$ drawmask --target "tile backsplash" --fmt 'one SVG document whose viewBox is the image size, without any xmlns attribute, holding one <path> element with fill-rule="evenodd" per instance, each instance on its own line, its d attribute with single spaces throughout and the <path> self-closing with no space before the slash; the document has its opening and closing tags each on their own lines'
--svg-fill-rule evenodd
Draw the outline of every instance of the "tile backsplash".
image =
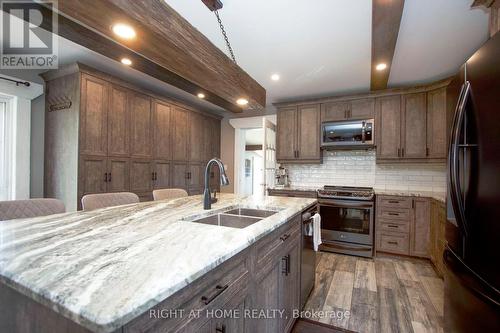
<svg viewBox="0 0 500 333">
<path fill-rule="evenodd" d="M 442 192 L 446 191 L 446 167 L 444 163 L 433 164 L 425 163 L 376 164 L 375 150 L 351 150 L 347 151 L 323 151 L 323 163 L 311 165 L 283 164 L 289 171 L 291 186 L 304 186 L 321 187 L 325 185 L 367 186 L 382 190 L 425 191 Z"/>
</svg>

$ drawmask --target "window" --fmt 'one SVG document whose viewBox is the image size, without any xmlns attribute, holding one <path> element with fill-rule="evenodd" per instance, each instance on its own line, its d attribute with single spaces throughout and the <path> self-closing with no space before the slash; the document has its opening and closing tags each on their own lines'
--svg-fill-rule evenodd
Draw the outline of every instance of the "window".
<svg viewBox="0 0 500 333">
<path fill-rule="evenodd" d="M 11 171 L 12 165 L 12 151 L 11 147 L 13 130 L 12 128 L 11 99 L 0 97 L 0 200 L 7 200 L 11 199 L 12 185 L 12 176 Z"/>
</svg>

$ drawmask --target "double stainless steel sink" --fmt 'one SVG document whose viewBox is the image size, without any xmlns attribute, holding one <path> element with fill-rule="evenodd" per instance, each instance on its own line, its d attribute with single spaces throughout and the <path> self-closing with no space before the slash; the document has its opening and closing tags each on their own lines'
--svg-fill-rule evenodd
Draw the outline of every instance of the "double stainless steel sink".
<svg viewBox="0 0 500 333">
<path fill-rule="evenodd" d="M 273 215 L 277 213 L 277 211 L 270 210 L 266 210 L 247 208 L 234 208 L 223 212 L 190 221 L 193 222 L 214 225 L 236 228 L 244 228 L 253 224 L 263 219 Z"/>
</svg>

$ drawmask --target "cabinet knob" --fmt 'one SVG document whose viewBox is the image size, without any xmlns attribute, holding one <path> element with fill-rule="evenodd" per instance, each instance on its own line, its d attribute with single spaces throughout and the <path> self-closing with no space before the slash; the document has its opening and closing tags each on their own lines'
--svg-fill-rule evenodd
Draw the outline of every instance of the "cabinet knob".
<svg viewBox="0 0 500 333">
<path fill-rule="evenodd" d="M 109 174 L 105 173 L 104 174 L 104 182 L 108 182 L 108 176 L 107 175 Z"/>
</svg>

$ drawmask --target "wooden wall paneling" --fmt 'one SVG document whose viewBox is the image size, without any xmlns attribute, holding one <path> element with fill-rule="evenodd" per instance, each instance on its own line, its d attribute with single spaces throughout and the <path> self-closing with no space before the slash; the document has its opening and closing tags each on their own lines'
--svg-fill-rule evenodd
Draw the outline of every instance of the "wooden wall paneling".
<svg viewBox="0 0 500 333">
<path fill-rule="evenodd" d="M 114 158 L 110 157 L 107 161 L 107 169 L 108 175 L 107 188 L 106 192 L 126 192 L 130 190 L 130 162 L 128 158 Z"/>
<path fill-rule="evenodd" d="M 109 108 L 107 112 L 107 138 L 108 146 L 107 151 L 109 156 L 123 156 L 128 157 L 130 154 L 130 110 L 128 97 L 130 92 L 126 89 L 116 85 L 110 84 L 109 95 Z"/>
<path fill-rule="evenodd" d="M 145 159 L 132 159 L 130 163 L 130 191 L 138 194 L 144 192 L 152 192 L 153 174 L 153 170 L 152 161 Z"/>
<path fill-rule="evenodd" d="M 377 90 L 386 89 L 388 81 L 397 40 L 399 32 L 400 24 L 404 6 L 404 0 L 394 0 L 390 1 L 384 0 L 372 0 L 372 53 L 371 76 L 371 90 Z M 387 66 L 386 70 L 377 71 L 376 66 L 381 63 L 385 63 Z"/>
<path fill-rule="evenodd" d="M 297 146 L 296 140 L 297 132 L 297 107 L 289 107 L 289 108 L 278 109 L 277 116 L 277 160 L 292 160 L 296 158 Z"/>
<path fill-rule="evenodd" d="M 79 168 L 79 193 L 80 197 L 86 194 L 97 193 L 105 193 L 107 190 L 107 160 L 105 157 L 95 156 L 82 156 Z"/>
<path fill-rule="evenodd" d="M 84 154 L 106 156 L 107 154 L 107 118 L 109 99 L 109 86 L 107 82 L 98 78 L 86 74 L 82 75 L 81 90 L 80 131 L 80 152 Z"/>
<path fill-rule="evenodd" d="M 169 188 L 171 183 L 170 179 L 171 175 L 171 163 L 168 161 L 162 161 L 158 160 L 154 162 L 153 172 L 155 172 L 153 184 L 154 189 L 158 189 Z"/>
<path fill-rule="evenodd" d="M 134 68 L 193 94 L 203 90 L 207 100 L 233 112 L 241 112 L 242 108 L 236 105 L 236 100 L 242 96 L 250 100 L 249 107 L 262 107 L 266 105 L 265 89 L 246 73 L 186 20 L 163 1 L 159 0 L 133 2 L 96 0 L 91 7 L 77 0 L 65 0 L 59 2 L 58 9 L 63 15 L 58 16 L 59 29 L 58 34 L 63 37 L 113 59 L 117 60 L 125 54 L 132 59 Z M 110 27 L 117 22 L 126 22 L 133 26 L 137 33 L 137 37 L 130 41 L 124 41 L 115 36 Z"/>
<path fill-rule="evenodd" d="M 426 158 L 427 152 L 427 139 L 426 130 L 427 126 L 426 99 L 426 93 L 418 93 L 416 94 L 408 94 L 402 96 L 402 106 L 403 110 L 402 129 L 403 141 L 401 157 L 406 158 Z"/>
<path fill-rule="evenodd" d="M 172 129 L 173 127 L 172 138 L 173 160 L 178 161 L 187 161 L 188 159 L 189 132 L 188 123 L 188 111 L 178 107 L 173 107 L 171 121 L 172 119 Z"/>
<path fill-rule="evenodd" d="M 152 158 L 152 149 L 153 129 L 152 122 L 151 99 L 150 97 L 133 91 L 130 95 L 131 119 L 131 157 L 136 158 Z"/>
<path fill-rule="evenodd" d="M 193 112 L 189 112 L 189 124 L 188 128 L 189 136 L 189 161 L 197 161 L 197 162 L 205 160 L 206 156 L 204 149 L 205 149 L 204 141 L 204 129 L 205 125 L 204 122 L 204 118 L 201 114 Z"/>
<path fill-rule="evenodd" d="M 427 146 L 428 152 L 427 157 L 432 158 L 440 158 L 445 159 L 447 156 L 447 131 L 446 92 L 446 88 L 442 88 L 427 93 Z"/>
<path fill-rule="evenodd" d="M 171 107 L 170 105 L 154 99 L 153 104 L 153 133 L 154 137 L 153 144 L 153 155 L 155 159 L 163 159 L 168 160 L 172 159 L 172 138 Z"/>
<path fill-rule="evenodd" d="M 187 162 L 173 162 L 172 164 L 171 187 L 174 188 L 179 188 L 187 190 L 188 186 L 188 173 Z"/>
<path fill-rule="evenodd" d="M 321 145 L 320 138 L 320 105 L 302 106 L 298 107 L 297 116 L 297 127 L 298 131 L 297 136 L 297 158 L 303 160 L 316 160 L 319 162 L 321 158 L 320 145 Z"/>
<path fill-rule="evenodd" d="M 369 119 L 374 118 L 375 114 L 375 98 L 369 98 L 367 99 L 356 99 L 351 101 L 350 106 L 349 119 Z"/>
<path fill-rule="evenodd" d="M 397 95 L 395 96 L 384 97 L 376 99 L 376 127 L 375 129 L 376 133 L 377 147 L 376 151 L 377 159 L 397 159 L 400 157 L 401 147 L 401 97 Z"/>
</svg>

